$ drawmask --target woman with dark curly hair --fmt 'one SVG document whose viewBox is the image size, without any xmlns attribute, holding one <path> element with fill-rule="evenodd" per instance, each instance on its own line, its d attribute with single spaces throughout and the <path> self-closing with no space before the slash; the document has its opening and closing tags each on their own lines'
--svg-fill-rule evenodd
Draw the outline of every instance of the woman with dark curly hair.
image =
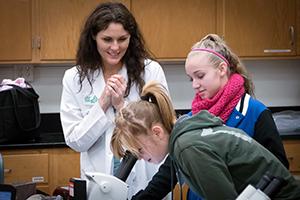
<svg viewBox="0 0 300 200">
<path fill-rule="evenodd" d="M 76 65 L 65 72 L 63 80 L 63 89 L 61 101 L 61 120 L 66 143 L 70 147 L 76 151 L 81 152 L 81 175 L 84 179 L 84 172 L 99 172 L 108 174 L 112 174 L 118 163 L 111 152 L 110 146 L 110 142 L 114 125 L 115 113 L 130 101 L 134 101 L 140 98 L 141 91 L 144 84 L 151 80 L 155 80 L 167 87 L 165 76 L 161 66 L 151 58 L 149 51 L 145 47 L 144 40 L 135 19 L 128 9 L 123 4 L 110 2 L 99 4 L 95 9 L 87 18 L 85 24 L 81 33 L 76 58 Z M 145 187 L 157 170 L 159 165 L 150 164 L 143 161 L 138 161 L 127 180 L 129 186 L 129 198 L 136 192 Z"/>
</svg>

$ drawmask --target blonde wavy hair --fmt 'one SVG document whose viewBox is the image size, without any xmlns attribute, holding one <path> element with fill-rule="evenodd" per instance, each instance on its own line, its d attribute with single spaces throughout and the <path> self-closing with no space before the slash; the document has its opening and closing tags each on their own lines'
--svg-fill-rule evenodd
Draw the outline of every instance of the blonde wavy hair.
<svg viewBox="0 0 300 200">
<path fill-rule="evenodd" d="M 254 86 L 251 78 L 246 68 L 237 55 L 230 49 L 222 38 L 215 34 L 209 34 L 204 37 L 198 42 L 193 45 L 192 49 L 199 48 L 210 49 L 222 55 L 228 61 L 229 65 L 230 73 L 229 71 L 229 76 L 234 73 L 237 73 L 241 75 L 244 79 L 244 83 L 245 91 L 249 94 L 253 96 L 254 96 Z M 213 54 L 208 54 L 210 62 L 217 67 L 223 60 Z M 200 53 L 196 51 L 191 51 L 188 56 L 198 54 L 196 53 Z"/>
<path fill-rule="evenodd" d="M 170 99 L 165 88 L 157 82 L 152 81 L 145 85 L 142 90 L 141 96 L 141 100 L 134 102 L 129 103 L 126 107 L 122 108 L 117 114 L 115 120 L 115 128 L 113 132 L 111 143 L 111 147 L 114 155 L 119 158 L 124 156 L 126 150 L 130 151 L 134 155 L 139 158 L 139 150 L 141 147 L 136 139 L 136 135 L 148 134 L 149 130 L 151 130 L 153 124 L 160 123 L 167 133 L 171 133 L 174 124 L 176 119 L 176 115 Z"/>
</svg>

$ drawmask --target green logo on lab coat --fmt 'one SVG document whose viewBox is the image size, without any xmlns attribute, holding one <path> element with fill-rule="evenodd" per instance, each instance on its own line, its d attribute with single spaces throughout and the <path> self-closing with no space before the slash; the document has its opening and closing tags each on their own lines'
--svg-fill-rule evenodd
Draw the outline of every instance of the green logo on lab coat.
<svg viewBox="0 0 300 200">
<path fill-rule="evenodd" d="M 96 95 L 92 96 L 86 96 L 85 99 L 86 104 L 87 103 L 91 103 L 92 104 L 96 103 L 98 99 L 97 99 Z"/>
</svg>

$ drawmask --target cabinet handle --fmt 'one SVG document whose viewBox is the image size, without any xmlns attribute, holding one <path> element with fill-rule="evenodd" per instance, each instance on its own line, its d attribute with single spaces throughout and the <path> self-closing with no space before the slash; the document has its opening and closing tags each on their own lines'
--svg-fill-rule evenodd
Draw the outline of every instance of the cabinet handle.
<svg viewBox="0 0 300 200">
<path fill-rule="evenodd" d="M 4 173 L 11 173 L 12 171 L 12 169 L 4 169 Z"/>
<path fill-rule="evenodd" d="M 291 53 L 292 51 L 292 49 L 264 49 L 264 51 L 262 52 L 267 53 Z M 292 48 L 293 48 L 293 47 L 295 43 L 295 34 L 294 27 L 292 26 L 289 27 L 290 37 L 290 44 Z"/>
<path fill-rule="evenodd" d="M 289 29 L 291 38 L 290 45 L 293 46 L 294 46 L 295 42 L 295 35 L 294 26 L 290 26 Z"/>
<path fill-rule="evenodd" d="M 286 158 L 291 161 L 295 158 L 292 157 L 288 157 Z"/>
<path fill-rule="evenodd" d="M 35 38 L 33 36 L 32 41 L 32 49 L 36 48 L 35 47 Z"/>
<path fill-rule="evenodd" d="M 293 50 L 289 49 L 266 49 L 265 48 L 264 53 L 289 53 Z"/>
<path fill-rule="evenodd" d="M 35 49 L 36 48 L 40 50 L 41 48 L 41 37 L 37 36 L 35 37 L 33 37 L 32 40 L 32 49 Z"/>
<path fill-rule="evenodd" d="M 37 38 L 37 45 L 36 45 L 39 50 L 41 49 L 41 37 L 39 35 Z"/>
</svg>

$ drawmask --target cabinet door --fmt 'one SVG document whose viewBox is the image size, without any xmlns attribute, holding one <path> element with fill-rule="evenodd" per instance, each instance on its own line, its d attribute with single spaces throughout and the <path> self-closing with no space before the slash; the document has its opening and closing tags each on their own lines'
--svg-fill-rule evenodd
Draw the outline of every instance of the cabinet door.
<svg viewBox="0 0 300 200">
<path fill-rule="evenodd" d="M 296 0 L 242 0 L 244 1 L 236 0 L 224 0 L 224 11 L 222 16 L 224 23 L 222 32 L 229 46 L 240 56 L 282 56 L 295 55 L 296 51 L 295 36 L 296 4 Z"/>
<path fill-rule="evenodd" d="M 295 1 L 297 2 L 297 6 L 296 8 L 297 10 L 296 15 L 297 13 L 296 28 L 296 33 L 297 37 L 296 41 L 297 45 L 297 55 L 300 56 L 300 2 L 299 0 Z"/>
<path fill-rule="evenodd" d="M 30 0 L 12 0 L 8 1 L 2 0 L 0 2 L 0 61 L 30 61 L 32 58 L 32 51 L 31 47 L 32 35 L 31 12 L 32 6 Z"/>
<path fill-rule="evenodd" d="M 73 177 L 80 177 L 80 153 L 74 151 L 67 147 L 62 148 L 39 149 L 5 150 L 1 150 L 1 154 L 3 155 L 5 180 L 5 183 L 26 182 L 37 182 L 37 189 L 38 189 L 51 195 L 57 187 L 64 186 L 68 186 L 69 179 Z"/>
<path fill-rule="evenodd" d="M 76 152 L 69 148 L 58 148 L 56 149 L 52 149 L 51 152 L 50 160 L 50 164 L 49 168 L 51 176 L 50 178 L 51 180 L 49 185 L 50 191 L 54 191 L 56 187 L 67 186 L 68 186 L 69 182 L 69 179 L 73 177 L 78 178 L 80 178 L 80 153 Z"/>
<path fill-rule="evenodd" d="M 208 33 L 216 33 L 216 1 L 212 0 L 150 0 L 132 0 L 131 8 L 134 15 L 146 40 L 147 45 L 157 58 L 168 59 L 181 59 L 186 57 L 192 45 Z"/>
<path fill-rule="evenodd" d="M 287 141 L 283 141 L 284 146 L 290 166 L 289 169 L 294 175 L 300 175 L 300 150 L 299 152 L 300 146 L 300 140 L 285 140 Z"/>
<path fill-rule="evenodd" d="M 5 183 L 24 182 L 35 182 L 43 184 L 47 184 L 48 182 L 48 154 L 46 153 L 21 153 L 17 154 L 5 155 L 3 156 L 5 171 Z"/>
<path fill-rule="evenodd" d="M 39 55 L 40 61 L 74 60 L 75 58 L 80 32 L 84 22 L 85 18 L 99 3 L 105 0 L 63 0 L 65 1 L 57 0 L 40 0 L 39 3 L 39 33 L 40 47 Z M 123 2 L 130 2 L 128 0 Z"/>
</svg>

